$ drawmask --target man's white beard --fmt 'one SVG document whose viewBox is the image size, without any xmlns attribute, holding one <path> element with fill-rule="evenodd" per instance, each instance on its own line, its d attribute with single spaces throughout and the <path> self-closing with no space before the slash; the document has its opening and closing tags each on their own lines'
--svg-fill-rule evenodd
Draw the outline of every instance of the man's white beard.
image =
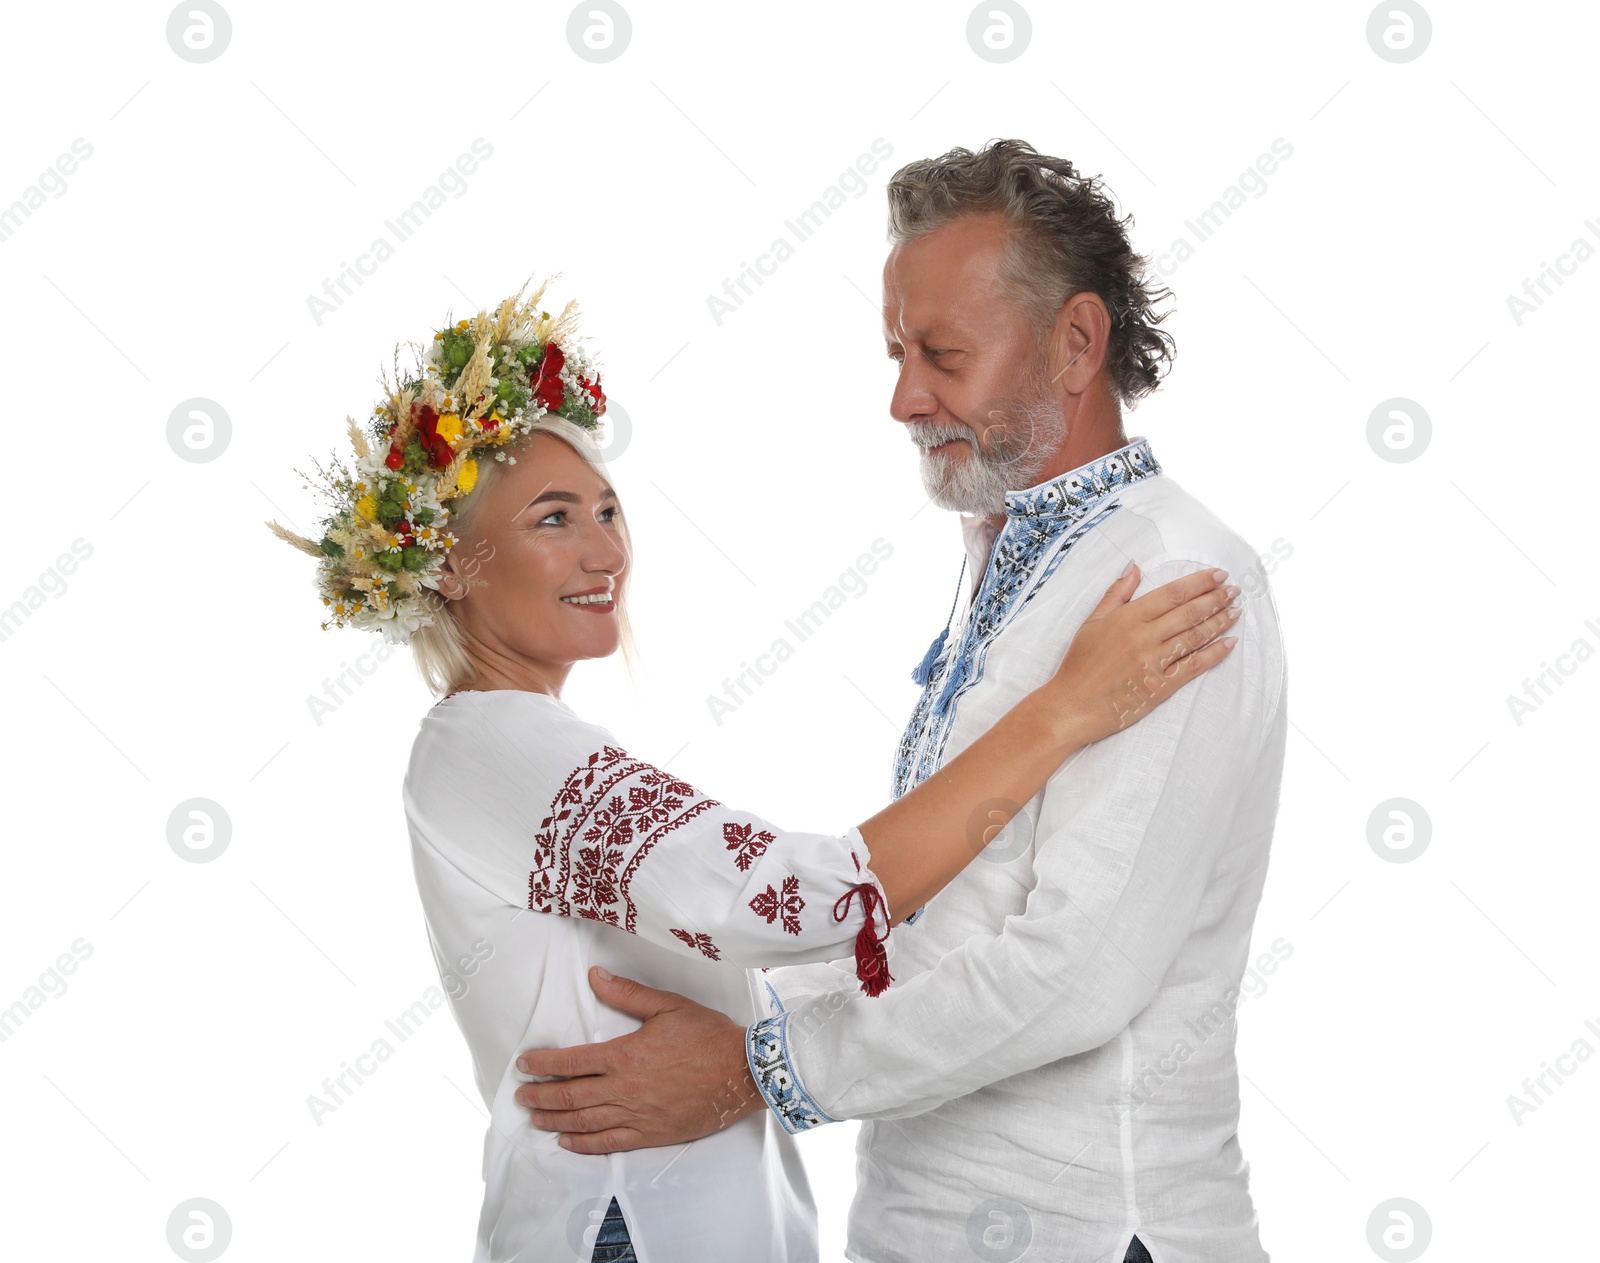
<svg viewBox="0 0 1600 1263">
<path fill-rule="evenodd" d="M 1005 494 L 1036 485 L 1039 475 L 1061 447 L 1068 427 L 1059 401 L 1048 393 L 1040 374 L 1035 374 L 1025 399 L 998 401 L 979 410 L 973 424 L 985 427 L 985 451 L 974 428 L 960 423 L 925 423 L 912 427 L 912 437 L 922 454 L 918 467 L 932 502 L 941 508 L 978 515 L 1003 514 Z M 928 449 L 950 439 L 965 441 L 969 448 L 967 455 L 931 455 Z"/>
</svg>

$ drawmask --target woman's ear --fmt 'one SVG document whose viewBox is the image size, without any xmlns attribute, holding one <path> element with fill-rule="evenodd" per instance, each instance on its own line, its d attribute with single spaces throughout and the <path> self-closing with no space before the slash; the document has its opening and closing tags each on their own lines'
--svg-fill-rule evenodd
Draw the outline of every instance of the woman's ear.
<svg viewBox="0 0 1600 1263">
<path fill-rule="evenodd" d="M 436 590 L 440 596 L 448 600 L 457 600 L 465 596 L 468 587 L 457 571 L 455 556 L 457 549 L 453 548 L 446 554 L 437 582 Z"/>
</svg>

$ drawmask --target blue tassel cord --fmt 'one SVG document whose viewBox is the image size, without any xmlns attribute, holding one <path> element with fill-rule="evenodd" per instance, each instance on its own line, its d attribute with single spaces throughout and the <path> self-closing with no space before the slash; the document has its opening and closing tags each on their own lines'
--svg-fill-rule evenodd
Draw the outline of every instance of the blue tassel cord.
<svg viewBox="0 0 1600 1263">
<path fill-rule="evenodd" d="M 911 673 L 913 681 L 920 686 L 926 685 L 946 643 L 950 620 L 953 616 L 955 607 L 959 599 L 961 589 L 960 585 L 965 573 L 967 559 L 963 557 L 961 572 L 958 578 L 957 591 L 947 618 L 945 628 L 934 638 L 924 656 Z"/>
</svg>

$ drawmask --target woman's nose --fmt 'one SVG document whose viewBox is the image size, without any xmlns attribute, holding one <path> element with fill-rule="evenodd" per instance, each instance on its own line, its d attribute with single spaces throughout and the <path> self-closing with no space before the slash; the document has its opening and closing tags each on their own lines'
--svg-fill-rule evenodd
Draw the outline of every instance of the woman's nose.
<svg viewBox="0 0 1600 1263">
<path fill-rule="evenodd" d="M 609 531 L 595 523 L 586 552 L 586 568 L 619 575 L 626 568 L 627 556 L 618 538 Z"/>
</svg>

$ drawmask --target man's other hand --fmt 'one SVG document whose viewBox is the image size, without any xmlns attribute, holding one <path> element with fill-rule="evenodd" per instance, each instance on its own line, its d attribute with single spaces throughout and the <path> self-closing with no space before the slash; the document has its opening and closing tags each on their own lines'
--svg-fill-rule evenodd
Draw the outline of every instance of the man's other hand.
<svg viewBox="0 0 1600 1263">
<path fill-rule="evenodd" d="M 576 1153 L 596 1154 L 685 1143 L 715 1132 L 764 1104 L 750 1076 L 745 1050 L 745 1028 L 720 1012 L 672 992 L 654 989 L 595 966 L 589 972 L 590 985 L 600 1001 L 645 1020 L 639 1030 L 608 1042 L 547 1050 L 527 1050 L 517 1059 L 518 1070 L 539 1077 L 560 1076 L 552 1081 L 525 1083 L 516 1090 L 514 1100 L 530 1109 L 533 1127 L 562 1133 L 559 1144 Z"/>
</svg>

